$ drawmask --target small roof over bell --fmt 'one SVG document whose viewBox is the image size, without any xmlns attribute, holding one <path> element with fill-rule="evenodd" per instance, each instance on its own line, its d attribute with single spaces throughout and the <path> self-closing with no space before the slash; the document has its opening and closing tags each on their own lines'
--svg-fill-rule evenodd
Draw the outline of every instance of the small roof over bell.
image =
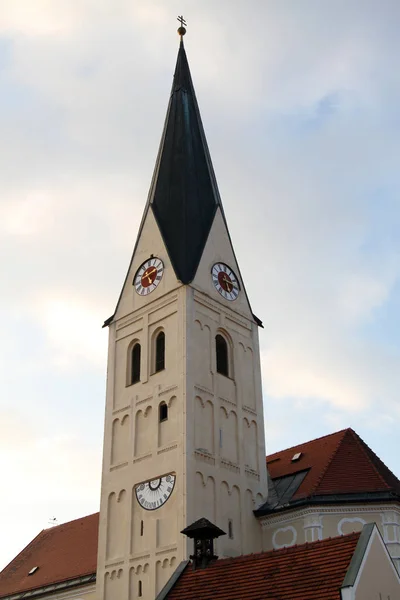
<svg viewBox="0 0 400 600">
<path fill-rule="evenodd" d="M 192 539 L 194 538 L 199 539 L 214 539 L 226 534 L 224 531 L 212 523 L 207 519 L 203 517 L 193 523 L 181 531 L 181 533 Z"/>
</svg>

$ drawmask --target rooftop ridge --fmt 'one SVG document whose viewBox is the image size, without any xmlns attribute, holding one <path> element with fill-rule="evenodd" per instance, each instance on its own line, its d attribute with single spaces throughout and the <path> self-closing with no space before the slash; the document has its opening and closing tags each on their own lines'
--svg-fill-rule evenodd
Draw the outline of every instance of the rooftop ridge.
<svg viewBox="0 0 400 600">
<path fill-rule="evenodd" d="M 312 490 L 311 495 L 316 491 L 323 480 L 329 469 L 329 468 L 333 461 L 337 453 L 347 434 L 352 430 L 349 428 L 337 433 L 342 433 L 339 439 L 337 444 L 326 464 L 324 469 L 321 472 Z"/>
<path fill-rule="evenodd" d="M 353 437 L 356 443 L 362 452 L 366 456 L 369 461 L 371 465 L 373 470 L 374 470 L 378 477 L 382 482 L 385 487 L 389 489 L 389 487 L 382 475 L 376 467 L 374 463 L 371 459 L 371 458 L 366 451 L 366 447 L 370 450 L 365 442 L 354 432 L 353 433 Z"/>
<path fill-rule="evenodd" d="M 275 554 L 286 554 L 297 553 L 300 551 L 306 551 L 320 545 L 326 545 L 327 542 L 334 543 L 343 543 L 344 539 L 348 541 L 359 538 L 362 532 L 352 532 L 348 534 L 325 538 L 320 540 L 316 540 L 312 542 L 307 542 L 300 544 L 295 544 L 289 547 L 287 547 L 254 553 L 231 557 L 226 557 L 220 558 L 207 567 L 207 569 L 211 568 L 222 567 L 232 562 L 245 562 L 263 558 L 267 555 L 273 556 Z"/>
<path fill-rule="evenodd" d="M 98 515 L 99 515 L 99 511 L 87 515 L 61 523 L 57 525 L 51 526 L 42 530 L 42 532 L 48 532 L 71 524 L 75 522 L 80 521 L 84 519 Z"/>
<path fill-rule="evenodd" d="M 284 448 L 274 453 L 270 454 L 266 456 L 267 461 L 278 457 L 278 455 L 288 451 L 297 449 L 300 446 L 308 446 L 308 445 L 321 440 L 344 433 L 350 430 L 353 431 L 351 428 L 344 428 L 344 429 L 312 439 L 302 443 L 300 443 L 288 448 Z"/>
<path fill-rule="evenodd" d="M 384 468 L 392 477 L 398 481 L 400 487 L 400 482 L 398 478 L 391 470 L 369 446 L 355 431 L 351 430 L 356 442 L 362 450 L 362 452 L 366 455 L 379 478 L 383 481 L 384 484 L 389 490 L 392 486 L 387 482 L 382 474 L 377 467 L 374 461 L 375 460 L 379 461 L 380 465 L 379 466 Z"/>
</svg>

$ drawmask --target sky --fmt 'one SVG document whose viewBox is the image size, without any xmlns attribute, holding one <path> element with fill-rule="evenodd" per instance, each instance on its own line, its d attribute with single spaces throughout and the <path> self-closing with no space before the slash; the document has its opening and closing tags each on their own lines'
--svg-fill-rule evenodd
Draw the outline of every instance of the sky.
<svg viewBox="0 0 400 600">
<path fill-rule="evenodd" d="M 55 517 L 58 524 L 99 510 L 107 348 L 107 331 L 100 326 L 113 312 L 126 273 L 148 191 L 162 129 L 178 48 L 177 15 L 183 14 L 188 24 L 185 46 L 229 228 L 253 311 L 265 323 L 260 335 L 267 447 L 269 453 L 348 427 L 352 427 L 398 476 L 400 403 L 400 72 L 395 63 L 400 53 L 399 0 L 201 0 L 0 0 L 0 307 L 3 315 L 0 354 L 0 460 L 2 491 L 0 502 L 1 568 Z"/>
</svg>

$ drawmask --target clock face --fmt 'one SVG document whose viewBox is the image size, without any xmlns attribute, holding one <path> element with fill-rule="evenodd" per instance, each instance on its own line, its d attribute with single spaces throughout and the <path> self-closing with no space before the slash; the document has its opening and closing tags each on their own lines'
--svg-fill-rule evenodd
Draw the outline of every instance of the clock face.
<svg viewBox="0 0 400 600">
<path fill-rule="evenodd" d="M 176 478 L 174 474 L 170 474 L 139 484 L 135 489 L 135 491 L 137 500 L 142 507 L 147 510 L 155 510 L 161 507 L 168 500 L 172 493 L 174 488 Z"/>
<path fill-rule="evenodd" d="M 141 296 L 145 296 L 155 290 L 162 278 L 164 270 L 164 266 L 161 259 L 152 257 L 141 265 L 136 273 L 134 280 L 135 291 Z"/>
<path fill-rule="evenodd" d="M 213 265 L 211 274 L 213 283 L 218 292 L 227 300 L 232 301 L 238 297 L 240 289 L 238 279 L 232 269 L 223 263 L 217 263 Z"/>
</svg>

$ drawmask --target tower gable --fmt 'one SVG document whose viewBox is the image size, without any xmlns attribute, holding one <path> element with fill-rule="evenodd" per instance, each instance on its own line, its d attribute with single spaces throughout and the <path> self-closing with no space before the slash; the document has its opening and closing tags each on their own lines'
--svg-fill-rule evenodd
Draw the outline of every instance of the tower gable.
<svg viewBox="0 0 400 600">
<path fill-rule="evenodd" d="M 236 258 L 233 248 L 224 216 L 221 207 L 218 207 L 213 222 L 195 277 L 191 285 L 195 288 L 222 303 L 228 308 L 243 315 L 252 320 L 254 319 Z M 239 281 L 240 291 L 237 297 L 234 301 L 227 300 L 219 294 L 213 283 L 212 274 L 212 270 L 213 264 L 222 263 L 228 266 L 233 270 Z"/>
<path fill-rule="evenodd" d="M 119 319 L 145 306 L 181 285 L 177 280 L 176 276 L 158 226 L 152 211 L 148 209 L 145 213 L 138 238 L 128 270 L 124 284 L 118 301 L 115 313 L 112 319 Z M 135 275 L 142 264 L 153 256 L 162 260 L 164 268 L 163 275 L 159 285 L 149 296 L 142 296 L 135 292 L 134 281 Z"/>
</svg>

